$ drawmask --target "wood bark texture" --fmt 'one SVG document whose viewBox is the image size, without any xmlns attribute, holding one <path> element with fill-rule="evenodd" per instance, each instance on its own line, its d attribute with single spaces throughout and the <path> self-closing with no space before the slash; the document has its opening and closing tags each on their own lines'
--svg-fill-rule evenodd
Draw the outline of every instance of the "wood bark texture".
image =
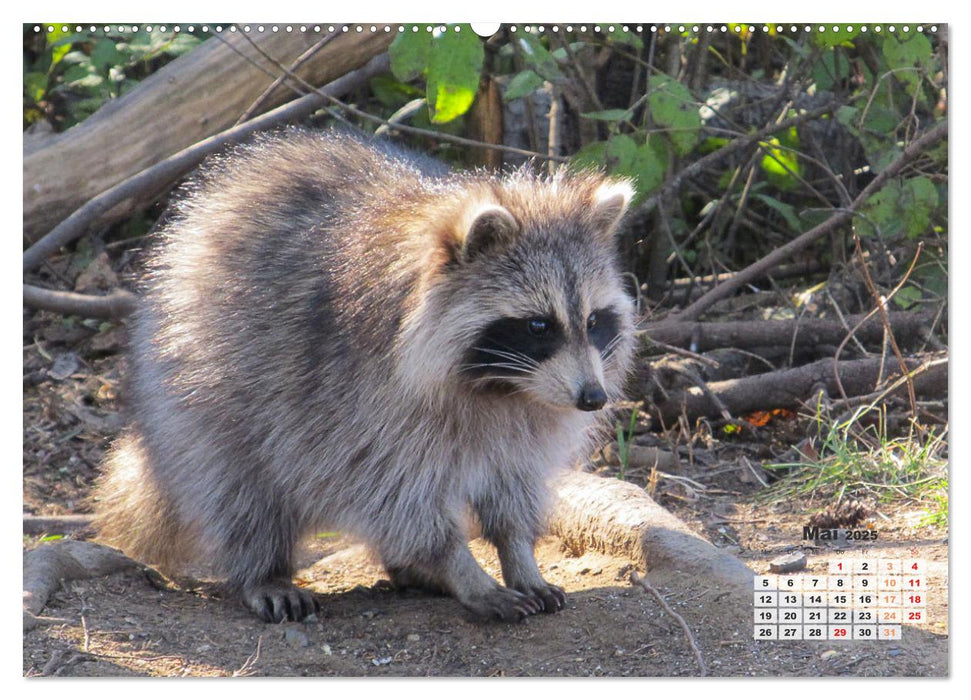
<svg viewBox="0 0 971 700">
<path fill-rule="evenodd" d="M 264 53 L 286 67 L 321 38 L 315 33 L 222 33 L 148 77 L 137 87 L 119 99 L 111 101 L 86 121 L 60 134 L 25 140 L 23 170 L 24 244 L 32 243 L 93 197 L 135 173 L 203 139 L 228 128 L 251 106 L 282 71 Z M 325 85 L 386 50 L 395 33 L 347 33 L 326 44 L 294 73 L 313 85 Z M 106 221 L 121 219 L 157 195 L 156 191 L 118 205 L 103 216 Z M 291 88 L 279 86 L 261 106 L 262 113 L 296 97 Z"/>
</svg>

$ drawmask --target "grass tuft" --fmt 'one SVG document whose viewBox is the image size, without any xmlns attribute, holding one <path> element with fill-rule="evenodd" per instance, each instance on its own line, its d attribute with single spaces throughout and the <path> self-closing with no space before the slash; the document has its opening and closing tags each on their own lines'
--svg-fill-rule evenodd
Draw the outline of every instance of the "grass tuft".
<svg viewBox="0 0 971 700">
<path fill-rule="evenodd" d="M 886 428 L 885 406 L 868 405 L 860 407 L 844 418 L 833 419 L 819 404 L 814 417 L 820 439 L 815 454 L 793 462 L 766 464 L 763 468 L 789 472 L 762 493 L 761 498 L 769 502 L 802 497 L 809 508 L 818 500 L 841 502 L 845 498 L 869 498 L 881 504 L 905 502 L 926 510 L 922 524 L 946 527 L 948 520 L 947 429 L 939 434 L 912 423 L 905 436 L 890 437 Z"/>
</svg>

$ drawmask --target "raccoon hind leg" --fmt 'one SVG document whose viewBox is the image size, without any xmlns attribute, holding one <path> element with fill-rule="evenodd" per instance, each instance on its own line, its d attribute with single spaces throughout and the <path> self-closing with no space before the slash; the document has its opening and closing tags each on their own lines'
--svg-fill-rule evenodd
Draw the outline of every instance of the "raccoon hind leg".
<svg viewBox="0 0 971 700">
<path fill-rule="evenodd" d="M 150 456 L 137 430 L 131 430 L 113 444 L 105 461 L 104 473 L 96 485 L 93 495 L 94 526 L 102 542 L 119 548 L 135 559 L 158 567 L 164 571 L 174 572 L 179 564 L 192 557 L 196 539 L 185 524 L 178 519 L 172 498 L 157 480 L 150 461 Z"/>
<path fill-rule="evenodd" d="M 214 494 L 218 503 L 231 498 L 232 507 L 209 509 L 212 515 L 205 528 L 218 568 L 227 575 L 230 588 L 240 599 L 246 608 L 266 622 L 300 621 L 319 612 L 319 605 L 312 593 L 293 584 L 293 553 L 300 531 L 281 499 L 272 497 L 269 489 L 253 481 L 247 482 L 228 483 L 219 494 Z"/>
</svg>

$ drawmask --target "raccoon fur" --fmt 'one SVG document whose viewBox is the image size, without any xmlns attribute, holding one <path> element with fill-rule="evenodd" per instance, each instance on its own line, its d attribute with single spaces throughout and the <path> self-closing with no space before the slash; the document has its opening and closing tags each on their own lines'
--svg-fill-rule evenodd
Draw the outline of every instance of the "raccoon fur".
<svg viewBox="0 0 971 700">
<path fill-rule="evenodd" d="M 301 619 L 317 609 L 313 596 L 291 584 L 294 549 L 301 535 L 322 528 L 355 534 L 371 545 L 396 584 L 444 590 L 478 617 L 508 620 L 563 608 L 565 593 L 542 578 L 532 553 L 550 502 L 549 480 L 581 455 L 606 403 L 619 397 L 632 352 L 633 308 L 615 261 L 615 235 L 632 193 L 630 183 L 591 173 L 539 177 L 523 170 L 503 176 L 453 173 L 437 162 L 349 134 L 293 130 L 258 140 L 210 163 L 184 196 L 150 257 L 139 310 L 132 321 L 127 399 L 131 425 L 113 447 L 96 494 L 97 525 L 104 540 L 169 571 L 193 557 L 211 564 L 253 612 L 268 620 Z M 498 551 L 505 587 L 481 570 L 467 547 L 470 513 Z"/>
</svg>

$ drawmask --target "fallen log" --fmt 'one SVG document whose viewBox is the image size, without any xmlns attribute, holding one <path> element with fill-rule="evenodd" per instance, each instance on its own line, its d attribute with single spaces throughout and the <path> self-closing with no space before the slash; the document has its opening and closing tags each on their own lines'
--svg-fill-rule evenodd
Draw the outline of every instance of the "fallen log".
<svg viewBox="0 0 971 700">
<path fill-rule="evenodd" d="M 89 515 L 36 516 L 23 515 L 23 535 L 66 534 L 89 529 L 93 521 L 93 517 Z"/>
<path fill-rule="evenodd" d="M 373 58 L 359 69 L 341 77 L 318 90 L 279 107 L 268 113 L 203 140 L 125 179 L 87 202 L 24 252 L 23 259 L 23 271 L 28 272 L 37 266 L 60 247 L 71 242 L 83 234 L 92 222 L 117 205 L 129 199 L 145 197 L 163 184 L 174 181 L 199 164 L 209 155 L 231 144 L 237 143 L 256 131 L 282 125 L 303 116 L 328 103 L 328 96 L 339 94 L 388 69 L 389 57 L 385 54 Z"/>
<path fill-rule="evenodd" d="M 581 552 L 591 549 L 629 558 L 634 565 L 649 572 L 664 568 L 674 569 L 711 580 L 715 584 L 745 592 L 751 592 L 753 572 L 739 560 L 693 533 L 687 525 L 651 499 L 643 489 L 633 484 L 615 479 L 606 479 L 582 472 L 570 472 L 557 481 L 557 498 L 550 520 L 550 531 L 572 549 Z"/>
<path fill-rule="evenodd" d="M 23 617 L 24 631 L 32 628 L 41 622 L 38 616 L 45 606 L 51 594 L 57 590 L 63 579 L 72 580 L 102 576 L 131 567 L 144 567 L 115 549 L 94 543 L 75 540 L 65 540 L 43 545 L 23 554 Z"/>
<path fill-rule="evenodd" d="M 799 319 L 774 321 L 684 322 L 664 322 L 642 329 L 641 334 L 645 347 L 655 342 L 701 352 L 722 348 L 742 348 L 802 345 L 839 345 L 854 326 L 865 318 L 865 313 L 846 317 L 845 324 L 835 319 Z M 918 312 L 902 312 L 890 314 L 891 327 L 898 341 L 904 343 L 921 335 L 933 323 L 934 313 L 922 311 Z M 881 319 L 875 315 L 855 332 L 855 337 L 862 343 L 882 343 L 884 327 Z"/>
<path fill-rule="evenodd" d="M 266 55 L 287 66 L 321 38 L 315 33 L 255 32 L 248 34 L 225 31 L 152 74 L 126 95 L 110 102 L 84 122 L 60 134 L 25 140 L 23 170 L 23 215 L 24 243 L 32 243 L 85 202 L 143 169 L 191 145 L 228 128 L 261 97 L 281 71 Z M 346 32 L 333 39 L 301 64 L 295 73 L 312 85 L 324 85 L 361 66 L 385 50 L 395 35 L 391 32 Z M 169 182 L 152 192 L 145 192 L 105 213 L 103 220 L 119 220 L 154 198 Z M 294 92 L 281 86 L 261 101 L 260 113 L 293 99 Z"/>
<path fill-rule="evenodd" d="M 691 421 L 701 417 L 719 417 L 722 407 L 735 416 L 761 409 L 798 408 L 821 388 L 830 396 L 839 396 L 842 390 L 849 397 L 866 395 L 878 389 L 878 381 L 884 387 L 901 375 L 894 372 L 895 366 L 884 359 L 876 358 L 835 362 L 832 357 L 799 367 L 735 379 L 708 383 L 706 388 L 710 395 L 700 387 L 692 387 L 669 394 L 667 398 L 647 407 L 647 413 L 666 426 L 683 414 Z M 935 356 L 921 359 L 910 358 L 906 361 L 917 395 L 929 398 L 939 398 L 947 394 L 948 362 L 946 358 Z M 906 395 L 907 387 L 902 384 L 887 395 Z"/>
</svg>

